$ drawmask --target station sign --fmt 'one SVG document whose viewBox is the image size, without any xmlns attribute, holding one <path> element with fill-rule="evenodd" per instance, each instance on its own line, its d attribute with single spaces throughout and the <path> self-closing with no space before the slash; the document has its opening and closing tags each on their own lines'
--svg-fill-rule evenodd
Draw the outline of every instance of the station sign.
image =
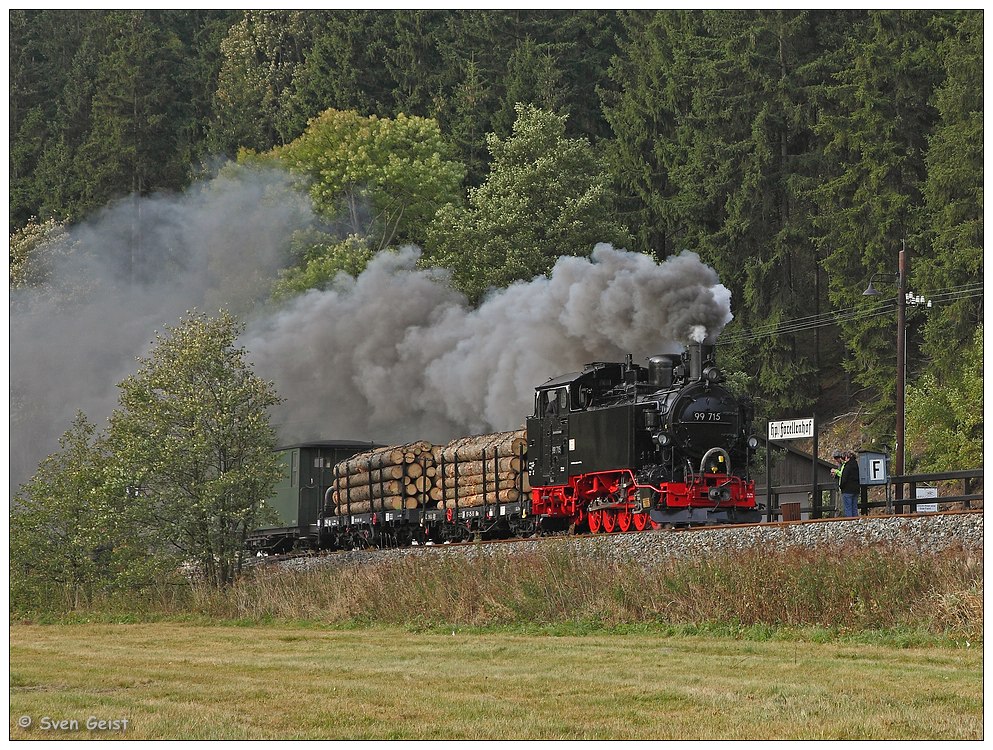
<svg viewBox="0 0 993 750">
<path fill-rule="evenodd" d="M 811 438 L 814 436 L 814 417 L 800 419 L 777 421 L 770 421 L 768 424 L 768 440 L 773 441 L 778 441 L 794 439 Z"/>
</svg>

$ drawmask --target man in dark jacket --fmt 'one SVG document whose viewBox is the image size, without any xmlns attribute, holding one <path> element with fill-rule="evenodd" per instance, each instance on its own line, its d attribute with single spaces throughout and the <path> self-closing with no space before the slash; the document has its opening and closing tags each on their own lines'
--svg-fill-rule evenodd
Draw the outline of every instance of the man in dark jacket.
<svg viewBox="0 0 993 750">
<path fill-rule="evenodd" d="M 838 479 L 842 498 L 843 516 L 859 516 L 858 499 L 861 487 L 857 460 L 854 452 L 848 451 L 846 452 L 835 452 L 833 458 L 840 465 L 831 471 Z"/>
</svg>

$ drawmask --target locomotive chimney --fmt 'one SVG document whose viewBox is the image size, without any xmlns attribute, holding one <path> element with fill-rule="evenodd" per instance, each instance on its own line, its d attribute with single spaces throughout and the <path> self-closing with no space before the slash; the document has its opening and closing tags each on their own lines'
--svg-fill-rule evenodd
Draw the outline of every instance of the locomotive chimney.
<svg viewBox="0 0 993 750">
<path fill-rule="evenodd" d="M 701 343 L 693 343 L 689 345 L 689 380 L 699 380 L 703 378 L 704 369 L 707 364 L 714 364 L 715 358 L 715 346 Z"/>
<path fill-rule="evenodd" d="M 700 380 L 702 376 L 703 364 L 703 345 L 700 343 L 692 343 L 689 347 L 689 379 L 693 381 Z"/>
</svg>

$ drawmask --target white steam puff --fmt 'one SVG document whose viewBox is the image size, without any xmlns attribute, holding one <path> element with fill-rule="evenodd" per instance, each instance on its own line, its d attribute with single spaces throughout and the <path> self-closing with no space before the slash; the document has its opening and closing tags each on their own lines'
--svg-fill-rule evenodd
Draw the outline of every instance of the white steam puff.
<svg viewBox="0 0 993 750">
<path fill-rule="evenodd" d="M 517 428 L 531 410 L 533 387 L 556 375 L 577 370 L 590 361 L 620 359 L 630 352 L 637 361 L 655 353 L 680 351 L 685 342 L 715 337 L 731 318 L 728 291 L 719 284 L 716 273 L 689 251 L 659 264 L 646 256 L 597 245 L 590 259 L 561 257 L 550 274 L 493 293 L 475 310 L 448 286 L 445 273 L 416 269 L 419 250 L 408 247 L 398 253 L 381 253 L 358 278 L 340 277 L 331 290 L 306 293 L 277 315 L 253 325 L 245 340 L 260 374 L 275 381 L 288 401 L 278 416 L 283 434 L 294 439 L 335 436 L 391 442 L 422 438 L 442 441 L 461 434 Z"/>
</svg>

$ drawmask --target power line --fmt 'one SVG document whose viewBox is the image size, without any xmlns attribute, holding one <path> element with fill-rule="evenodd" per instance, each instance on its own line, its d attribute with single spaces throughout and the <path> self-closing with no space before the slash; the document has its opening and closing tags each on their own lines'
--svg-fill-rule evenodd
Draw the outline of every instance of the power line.
<svg viewBox="0 0 993 750">
<path fill-rule="evenodd" d="M 755 340 L 775 335 L 788 335 L 851 321 L 857 319 L 864 320 L 891 314 L 895 311 L 897 304 L 896 299 L 888 299 L 868 308 L 859 306 L 773 323 L 764 324 L 721 339 L 723 343 L 737 343 Z M 955 301 L 985 296 L 982 282 L 939 290 L 932 295 L 925 295 L 933 302 L 938 303 Z"/>
</svg>

